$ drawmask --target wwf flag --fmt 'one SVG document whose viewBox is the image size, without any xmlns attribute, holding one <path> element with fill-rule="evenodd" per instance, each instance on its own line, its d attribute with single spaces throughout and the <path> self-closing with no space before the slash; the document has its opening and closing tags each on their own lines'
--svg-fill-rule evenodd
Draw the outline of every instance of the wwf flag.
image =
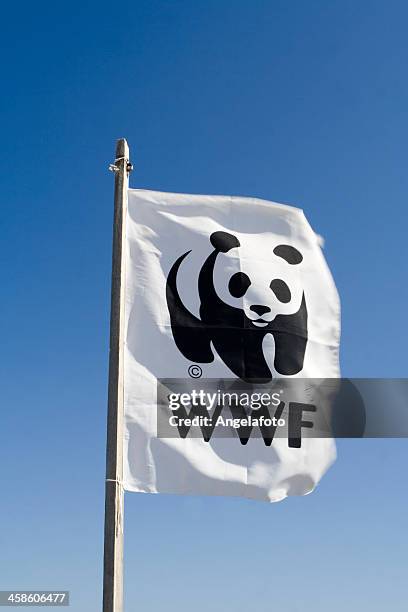
<svg viewBox="0 0 408 612">
<path fill-rule="evenodd" d="M 253 198 L 189 195 L 130 189 L 126 222 L 124 388 L 125 424 L 124 455 L 124 486 L 128 491 L 237 496 L 273 501 L 310 492 L 335 458 L 335 443 L 329 438 L 304 438 L 300 444 L 297 434 L 307 419 L 298 402 L 292 416 L 281 396 L 283 384 L 295 379 L 339 378 L 340 305 L 336 289 L 322 253 L 318 236 L 313 232 L 301 209 Z M 239 393 L 229 405 L 222 402 L 225 389 Z M 262 394 L 272 399 L 267 407 L 259 401 Z M 298 432 L 294 438 L 290 438 L 291 427 Z M 280 426 L 288 435 L 277 434 Z M 244 394 L 247 403 L 240 403 Z"/>
</svg>

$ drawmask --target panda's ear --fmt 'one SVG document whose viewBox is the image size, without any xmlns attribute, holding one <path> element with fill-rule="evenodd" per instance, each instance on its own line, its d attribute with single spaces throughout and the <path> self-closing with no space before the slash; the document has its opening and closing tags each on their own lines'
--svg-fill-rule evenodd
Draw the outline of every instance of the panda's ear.
<svg viewBox="0 0 408 612">
<path fill-rule="evenodd" d="M 282 258 L 291 265 L 296 265 L 302 262 L 303 258 L 302 254 L 295 248 L 293 246 L 282 244 L 275 247 L 273 251 L 275 255 Z"/>
<path fill-rule="evenodd" d="M 220 252 L 228 252 L 230 249 L 241 246 L 238 238 L 233 235 L 222 231 L 218 231 L 211 234 L 210 239 L 211 243 L 216 250 Z"/>
</svg>

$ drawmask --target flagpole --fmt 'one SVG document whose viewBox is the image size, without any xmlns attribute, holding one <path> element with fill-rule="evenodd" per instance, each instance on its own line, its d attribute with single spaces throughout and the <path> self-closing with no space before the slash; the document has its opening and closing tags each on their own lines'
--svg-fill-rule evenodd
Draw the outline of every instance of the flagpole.
<svg viewBox="0 0 408 612">
<path fill-rule="evenodd" d="M 123 504 L 124 500 L 123 485 L 123 384 L 124 308 L 125 271 L 124 260 L 125 226 L 128 194 L 129 174 L 132 169 L 129 159 L 129 148 L 126 139 L 122 138 L 116 142 L 116 159 L 108 168 L 115 173 L 111 293 L 110 339 L 107 431 L 105 499 L 104 556 L 103 583 L 103 612 L 122 612 L 123 608 Z"/>
</svg>

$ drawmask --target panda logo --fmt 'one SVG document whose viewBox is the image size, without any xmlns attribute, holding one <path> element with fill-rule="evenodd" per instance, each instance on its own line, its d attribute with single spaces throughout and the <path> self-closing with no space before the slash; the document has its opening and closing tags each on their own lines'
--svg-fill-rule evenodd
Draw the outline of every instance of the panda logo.
<svg viewBox="0 0 408 612">
<path fill-rule="evenodd" d="M 228 296 L 222 299 L 216 289 L 214 278 L 215 265 L 221 254 L 232 253 L 241 246 L 237 237 L 227 232 L 218 231 L 211 234 L 210 241 L 214 249 L 204 263 L 199 273 L 198 288 L 200 303 L 199 318 L 190 312 L 182 302 L 177 286 L 177 276 L 181 265 L 191 250 L 180 256 L 173 265 L 168 275 L 166 287 L 166 296 L 174 342 L 187 360 L 200 363 L 210 363 L 214 361 L 213 348 L 225 364 L 237 377 L 247 382 L 268 382 L 273 378 L 263 352 L 263 342 L 266 335 L 272 334 L 275 346 L 274 367 L 279 374 L 287 376 L 295 375 L 302 370 L 308 337 L 307 324 L 308 316 L 304 291 L 298 289 L 298 304 L 289 285 L 281 278 L 275 277 L 272 269 L 265 303 L 254 303 L 248 298 L 253 280 L 243 271 L 233 273 L 227 284 Z M 290 268 L 301 263 L 304 257 L 295 247 L 281 243 L 273 249 L 273 253 L 283 265 Z"/>
</svg>

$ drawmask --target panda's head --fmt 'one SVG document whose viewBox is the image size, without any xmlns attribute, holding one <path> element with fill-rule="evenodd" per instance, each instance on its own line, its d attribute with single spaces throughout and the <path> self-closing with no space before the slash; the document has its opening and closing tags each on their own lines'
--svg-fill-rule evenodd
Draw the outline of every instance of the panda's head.
<svg viewBox="0 0 408 612">
<path fill-rule="evenodd" d="M 271 242 L 269 238 L 246 236 L 242 243 L 235 235 L 224 232 L 215 232 L 209 237 L 215 250 L 213 254 L 213 282 L 215 294 L 224 305 L 243 311 L 248 325 L 260 329 L 265 328 L 279 315 L 291 315 L 298 311 L 302 300 L 303 290 L 301 282 L 301 264 L 304 257 L 295 247 L 284 242 Z"/>
</svg>

